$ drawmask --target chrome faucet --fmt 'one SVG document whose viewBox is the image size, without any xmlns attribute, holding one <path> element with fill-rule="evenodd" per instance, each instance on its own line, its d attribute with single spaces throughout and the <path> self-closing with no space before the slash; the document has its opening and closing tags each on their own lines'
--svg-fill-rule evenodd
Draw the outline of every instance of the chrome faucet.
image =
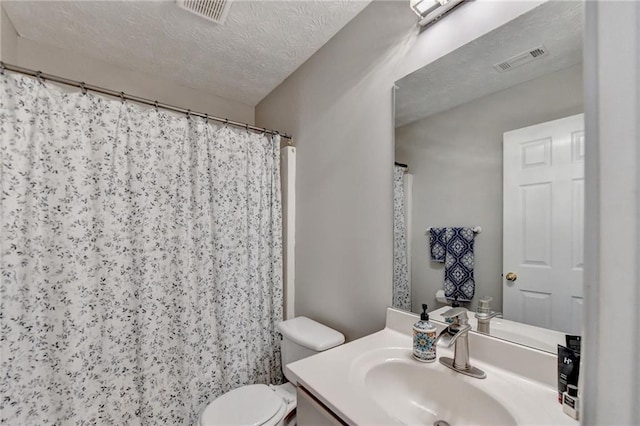
<svg viewBox="0 0 640 426">
<path fill-rule="evenodd" d="M 486 377 L 486 374 L 481 370 L 469 364 L 469 355 L 468 332 L 472 329 L 468 322 L 467 309 L 459 307 L 450 309 L 442 314 L 447 323 L 452 324 L 441 332 L 436 340 L 436 344 L 446 347 L 450 347 L 455 344 L 454 349 L 454 358 L 440 357 L 440 363 L 460 373 L 481 379 Z"/>
<path fill-rule="evenodd" d="M 475 317 L 477 320 L 477 331 L 486 334 L 490 334 L 490 320 L 495 317 L 502 317 L 502 313 L 498 312 L 492 312 L 489 303 L 494 299 L 491 297 L 485 297 L 480 299 L 479 298 L 479 303 Z"/>
</svg>

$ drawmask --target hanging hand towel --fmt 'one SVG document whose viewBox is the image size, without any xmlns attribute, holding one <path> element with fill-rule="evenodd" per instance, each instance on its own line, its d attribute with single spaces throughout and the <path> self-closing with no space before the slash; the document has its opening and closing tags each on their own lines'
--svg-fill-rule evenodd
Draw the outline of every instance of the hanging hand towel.
<svg viewBox="0 0 640 426">
<path fill-rule="evenodd" d="M 449 228 L 440 228 L 432 227 L 429 229 L 430 235 L 430 244 L 431 260 L 436 262 L 445 263 L 446 243 L 446 230 Z"/>
<path fill-rule="evenodd" d="M 445 243 L 445 280 L 444 285 L 445 295 L 448 300 L 457 300 L 463 302 L 469 302 L 473 298 L 475 291 L 474 270 L 474 233 L 473 228 L 465 227 L 454 227 L 452 228 L 446 228 L 444 239 Z"/>
</svg>

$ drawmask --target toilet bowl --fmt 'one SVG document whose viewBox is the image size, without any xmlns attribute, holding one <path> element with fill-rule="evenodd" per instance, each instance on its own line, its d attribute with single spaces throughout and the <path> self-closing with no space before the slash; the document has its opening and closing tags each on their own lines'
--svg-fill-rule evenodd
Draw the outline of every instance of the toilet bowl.
<svg viewBox="0 0 640 426">
<path fill-rule="evenodd" d="M 201 413 L 198 420 L 199 426 L 242 425 L 267 426 L 295 426 L 296 388 L 292 382 L 276 386 L 272 385 L 257 384 L 242 386 L 226 393 L 210 402 Z M 281 359 L 285 377 L 290 380 L 283 366 L 342 344 L 345 339 L 341 333 L 305 317 L 297 317 L 278 324 L 278 331 L 282 334 L 281 349 Z"/>
<path fill-rule="evenodd" d="M 240 425 L 285 426 L 293 426 L 295 422 L 293 413 L 296 407 L 296 389 L 290 382 L 283 385 L 271 386 L 260 384 L 248 385 L 237 388 L 217 398 L 208 404 L 200 415 L 199 424 L 203 426 Z"/>
</svg>

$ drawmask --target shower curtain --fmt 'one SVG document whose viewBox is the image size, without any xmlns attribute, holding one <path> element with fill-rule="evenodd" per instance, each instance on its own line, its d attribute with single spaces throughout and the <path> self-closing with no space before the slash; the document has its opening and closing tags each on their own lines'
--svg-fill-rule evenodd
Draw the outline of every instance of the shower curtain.
<svg viewBox="0 0 640 426">
<path fill-rule="evenodd" d="M 405 174 L 406 168 L 400 166 L 394 165 L 394 259 L 393 296 L 392 306 L 395 308 L 411 311 L 411 293 L 408 262 L 407 219 L 405 184 Z"/>
<path fill-rule="evenodd" d="M 67 93 L 54 86 L 8 72 L 0 76 L 1 210 L 1 421 L 10 424 L 143 424 L 193 424 L 206 402 L 231 389 L 247 383 L 273 383 L 281 380 L 276 324 L 282 319 L 281 211 L 278 138 L 213 126 L 200 119 L 179 116 L 89 94 Z"/>
</svg>

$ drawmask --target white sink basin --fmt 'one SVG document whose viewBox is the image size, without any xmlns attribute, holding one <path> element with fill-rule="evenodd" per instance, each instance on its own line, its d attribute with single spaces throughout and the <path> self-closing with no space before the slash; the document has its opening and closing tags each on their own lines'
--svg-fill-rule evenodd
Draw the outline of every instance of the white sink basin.
<svg viewBox="0 0 640 426">
<path fill-rule="evenodd" d="M 356 360 L 352 366 L 352 379 L 360 384 L 368 395 L 391 417 L 404 424 L 413 425 L 433 425 L 440 421 L 444 421 L 451 425 L 517 425 L 516 421 L 506 408 L 481 388 L 483 380 L 464 376 L 449 369 L 438 363 L 425 364 L 414 361 L 406 349 L 394 348 L 388 348 L 368 354 Z"/>
<path fill-rule="evenodd" d="M 453 371 L 438 362 L 426 364 L 414 360 L 411 355 L 412 336 L 410 332 L 417 319 L 415 315 L 389 308 L 387 312 L 387 327 L 383 330 L 285 366 L 285 370 L 292 381 L 309 392 L 345 423 L 350 426 L 432 425 L 441 420 L 453 426 L 488 424 L 492 425 L 545 426 L 578 426 L 577 422 L 564 414 L 557 400 L 556 382 L 557 356 L 474 333 L 469 335 L 471 364 L 487 373 L 486 379 L 477 379 Z M 438 357 L 452 357 L 453 351 L 446 348 L 438 348 Z M 439 331 L 444 327 L 438 323 Z"/>
</svg>

